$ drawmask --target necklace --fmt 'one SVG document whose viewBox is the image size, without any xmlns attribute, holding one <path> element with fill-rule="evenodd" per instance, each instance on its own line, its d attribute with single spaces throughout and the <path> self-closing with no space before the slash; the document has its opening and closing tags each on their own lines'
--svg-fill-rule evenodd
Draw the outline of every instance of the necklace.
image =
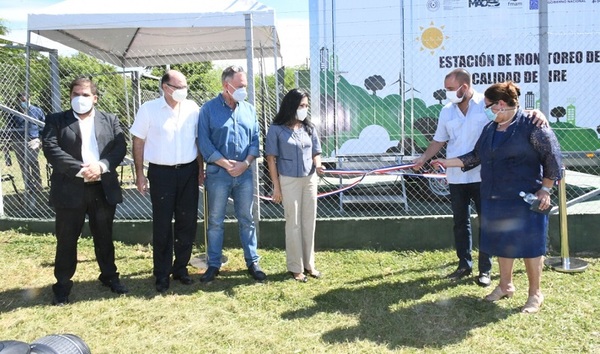
<svg viewBox="0 0 600 354">
<path fill-rule="evenodd" d="M 292 136 L 292 137 L 295 141 L 297 145 L 303 149 L 308 146 L 305 146 L 303 136 L 304 138 L 304 129 L 300 128 L 296 129 L 293 129 Z"/>
<path fill-rule="evenodd" d="M 497 123 L 498 126 L 502 126 L 514 121 L 514 117 L 516 116 L 516 112 L 511 118 L 503 122 L 499 123 Z M 506 109 L 509 110 L 515 110 L 518 108 L 516 107 L 512 109 Z"/>
<path fill-rule="evenodd" d="M 502 126 L 512 121 L 513 120 L 512 118 L 506 121 L 501 123 L 497 123 L 498 126 Z"/>
</svg>

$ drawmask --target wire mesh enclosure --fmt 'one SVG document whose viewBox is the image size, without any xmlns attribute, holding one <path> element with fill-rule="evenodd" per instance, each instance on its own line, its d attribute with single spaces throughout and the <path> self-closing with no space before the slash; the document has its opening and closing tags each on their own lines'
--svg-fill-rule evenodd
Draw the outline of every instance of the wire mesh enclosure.
<svg viewBox="0 0 600 354">
<path fill-rule="evenodd" d="M 311 46 L 304 55 L 311 60 L 307 66 L 273 68 L 271 57 L 256 52 L 251 85 L 261 132 L 261 144 L 284 92 L 297 86 L 311 92 L 310 116 L 317 128 L 323 148 L 323 160 L 328 172 L 320 178 L 318 217 L 410 216 L 451 214 L 447 181 L 429 166 L 417 171 L 411 168 L 412 161 L 426 149 L 436 130 L 439 112 L 445 103 L 444 75 L 455 67 L 464 67 L 472 73 L 475 90 L 482 92 L 495 81 L 512 80 L 522 86 L 521 107 L 527 109 L 543 108 L 539 85 L 540 37 L 537 24 L 510 23 L 503 31 L 488 32 L 480 41 L 481 29 L 454 30 L 461 23 L 438 15 L 416 16 L 404 22 L 402 6 L 376 0 L 372 6 L 354 0 L 338 5 L 334 27 L 330 21 L 333 11 L 321 1 L 312 9 L 310 23 L 336 30 L 335 35 L 311 33 Z M 0 166 L 3 217 L 49 219 L 55 214 L 47 204 L 51 167 L 38 148 L 32 150 L 29 138 L 15 126 L 18 117 L 43 128 L 43 122 L 20 108 L 17 95 L 27 89 L 30 104 L 40 108 L 45 114 L 70 109 L 68 85 L 77 76 L 90 76 L 100 89 L 97 109 L 117 114 L 128 139 L 129 153 L 118 169 L 125 200 L 117 209 L 117 219 L 151 219 L 150 198 L 136 191 L 129 130 L 140 104 L 160 96 L 158 80 L 167 67 L 181 71 L 188 78 L 189 98 L 201 105 L 221 92 L 220 74 L 223 67 L 236 62 L 225 47 L 197 48 L 192 44 L 182 53 L 135 48 L 137 55 L 152 63 L 141 67 L 118 67 L 107 54 L 78 52 L 74 49 L 54 50 L 11 44 L 3 48 L 0 57 Z M 594 196 L 600 188 L 600 127 L 592 95 L 595 91 L 600 64 L 600 34 L 597 27 L 553 26 L 549 34 L 549 108 L 545 113 L 560 142 L 567 173 L 567 198 L 575 201 Z M 271 184 L 265 160 L 258 159 L 256 174 L 260 218 L 283 218 L 283 207 L 269 201 Z M 210 50 L 214 59 L 210 61 L 194 53 Z M 413 4 L 415 13 L 430 11 L 422 4 Z M 465 23 L 481 16 L 460 19 Z M 202 218 L 203 208 L 200 197 L 199 208 Z M 34 158 L 23 159 L 25 152 Z M 355 16 L 360 9 L 365 16 Z M 574 9 L 568 16 L 578 16 Z M 373 28 L 371 33 L 359 28 Z"/>
</svg>

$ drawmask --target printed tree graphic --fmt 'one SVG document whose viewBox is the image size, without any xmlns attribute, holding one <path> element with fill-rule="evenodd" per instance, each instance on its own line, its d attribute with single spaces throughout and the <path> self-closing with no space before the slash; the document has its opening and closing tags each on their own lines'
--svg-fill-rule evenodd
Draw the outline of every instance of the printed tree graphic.
<svg viewBox="0 0 600 354">
<path fill-rule="evenodd" d="M 561 106 L 557 106 L 550 111 L 550 115 L 555 118 L 556 118 L 557 123 L 560 122 L 560 118 L 565 117 L 566 115 L 566 110 L 565 108 Z"/>
<path fill-rule="evenodd" d="M 364 85 L 367 90 L 372 91 L 373 95 L 376 95 L 376 91 L 382 90 L 385 86 L 386 85 L 385 81 L 383 77 L 379 75 L 373 75 L 371 76 L 370 76 L 364 80 Z"/>
<path fill-rule="evenodd" d="M 440 90 L 436 90 L 433 94 L 433 97 L 434 99 L 439 101 L 439 104 L 442 104 L 442 101 L 446 99 L 446 90 L 444 89 L 438 89 Z"/>
<path fill-rule="evenodd" d="M 367 90 L 372 91 L 373 96 L 376 96 L 376 92 L 383 89 L 386 85 L 385 81 L 383 77 L 379 75 L 374 75 L 367 77 L 364 81 L 364 85 Z M 373 110 L 374 108 L 373 115 L 374 113 L 373 122 L 375 125 L 376 121 L 376 100 L 374 100 L 373 103 Z"/>
</svg>

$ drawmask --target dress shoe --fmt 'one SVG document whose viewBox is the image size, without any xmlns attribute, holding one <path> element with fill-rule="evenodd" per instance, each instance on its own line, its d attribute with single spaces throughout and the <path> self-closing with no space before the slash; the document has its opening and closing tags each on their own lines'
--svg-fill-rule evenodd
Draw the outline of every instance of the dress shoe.
<svg viewBox="0 0 600 354">
<path fill-rule="evenodd" d="M 52 301 L 52 305 L 57 306 L 64 306 L 70 303 L 67 295 L 57 295 L 55 294 Z"/>
<path fill-rule="evenodd" d="M 315 269 L 310 270 L 306 269 L 304 269 L 305 273 L 312 277 L 318 279 L 322 277 L 321 272 Z"/>
<path fill-rule="evenodd" d="M 480 272 L 476 281 L 478 285 L 482 287 L 486 287 L 490 286 L 491 282 L 490 272 Z"/>
<path fill-rule="evenodd" d="M 484 297 L 484 300 L 488 302 L 494 302 L 500 300 L 504 298 L 508 298 L 512 297 L 516 289 L 512 288 L 511 288 L 505 291 L 502 290 L 500 286 L 497 286 L 491 293 Z"/>
<path fill-rule="evenodd" d="M 115 278 L 108 281 L 105 281 L 101 280 L 103 286 L 105 286 L 110 288 L 112 292 L 119 294 L 125 294 L 129 292 L 129 290 L 122 284 L 118 278 Z"/>
<path fill-rule="evenodd" d="M 542 305 L 544 300 L 544 296 L 542 294 L 538 295 L 529 296 L 527 301 L 521 310 L 522 313 L 528 313 L 530 314 L 539 312 L 540 308 Z"/>
<path fill-rule="evenodd" d="M 200 281 L 203 283 L 207 283 L 213 281 L 215 278 L 219 273 L 219 268 L 213 266 L 209 266 L 205 273 L 201 276 Z"/>
<path fill-rule="evenodd" d="M 193 283 L 193 280 L 189 274 L 184 274 L 182 275 L 173 275 L 173 279 L 175 280 L 179 280 L 182 284 L 187 285 L 189 285 Z"/>
<path fill-rule="evenodd" d="M 460 268 L 455 271 L 447 276 L 446 278 L 451 279 L 449 280 L 457 281 L 461 279 L 470 275 L 472 271 L 470 268 Z"/>
<path fill-rule="evenodd" d="M 248 267 L 248 271 L 254 279 L 258 281 L 262 281 L 266 280 L 267 276 L 266 275 L 259 266 L 256 262 L 254 262 Z"/>
<path fill-rule="evenodd" d="M 157 292 L 163 293 L 167 291 L 169 288 L 169 278 L 157 278 L 156 281 L 156 288 Z"/>
<path fill-rule="evenodd" d="M 300 282 L 306 283 L 308 280 L 307 276 L 302 273 L 297 273 L 289 272 L 293 280 Z"/>
</svg>

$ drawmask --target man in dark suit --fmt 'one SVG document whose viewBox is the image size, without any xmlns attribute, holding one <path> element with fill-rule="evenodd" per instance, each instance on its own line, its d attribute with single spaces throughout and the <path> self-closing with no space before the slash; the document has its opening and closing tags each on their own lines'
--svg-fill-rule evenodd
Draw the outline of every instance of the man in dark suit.
<svg viewBox="0 0 600 354">
<path fill-rule="evenodd" d="M 77 242 L 80 235 L 87 215 L 95 249 L 96 258 L 100 268 L 99 281 L 117 294 L 127 293 L 128 289 L 120 282 L 115 261 L 115 254 L 112 236 L 112 227 L 117 203 L 122 202 L 122 194 L 116 170 L 126 154 L 126 141 L 118 120 L 115 115 L 94 110 L 94 104 L 98 101 L 96 85 L 89 78 L 79 78 L 70 83 L 70 96 L 72 109 L 49 115 L 42 133 L 42 145 L 44 154 L 53 168 L 51 177 L 50 204 L 56 212 L 55 227 L 57 243 L 54 274 L 58 282 L 52 286 L 54 296 L 53 305 L 66 305 L 69 301 L 68 297 L 73 284 L 71 279 L 75 272 L 77 264 Z"/>
</svg>

